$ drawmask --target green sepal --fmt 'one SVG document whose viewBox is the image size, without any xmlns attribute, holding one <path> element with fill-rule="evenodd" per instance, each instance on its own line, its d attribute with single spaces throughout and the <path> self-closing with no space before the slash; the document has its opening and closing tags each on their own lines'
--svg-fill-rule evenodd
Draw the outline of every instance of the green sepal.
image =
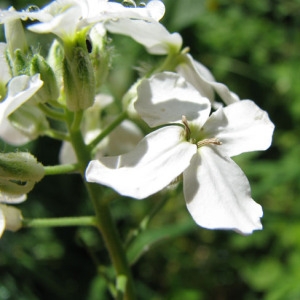
<svg viewBox="0 0 300 300">
<path fill-rule="evenodd" d="M 39 90 L 33 97 L 33 99 L 39 102 L 43 103 L 47 102 L 54 101 L 58 98 L 59 94 L 59 90 L 54 72 L 50 66 L 42 56 L 38 54 L 35 54 L 31 61 L 30 68 L 30 75 L 33 75 L 39 73 L 41 79 L 44 83 L 42 87 Z"/>
</svg>

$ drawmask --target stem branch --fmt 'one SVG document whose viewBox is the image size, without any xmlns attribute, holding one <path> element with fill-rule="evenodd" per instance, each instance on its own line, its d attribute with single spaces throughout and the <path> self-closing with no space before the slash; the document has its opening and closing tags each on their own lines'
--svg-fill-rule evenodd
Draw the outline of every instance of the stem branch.
<svg viewBox="0 0 300 300">
<path fill-rule="evenodd" d="M 91 216 L 82 216 L 78 217 L 73 217 L 51 218 L 45 218 L 29 219 L 25 219 L 22 221 L 23 225 L 23 227 L 55 227 L 76 226 L 96 226 L 96 218 Z"/>
</svg>

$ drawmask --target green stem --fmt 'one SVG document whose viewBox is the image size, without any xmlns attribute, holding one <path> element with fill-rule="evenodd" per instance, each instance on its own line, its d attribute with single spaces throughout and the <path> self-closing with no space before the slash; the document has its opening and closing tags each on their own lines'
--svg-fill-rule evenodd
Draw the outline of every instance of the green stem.
<svg viewBox="0 0 300 300">
<path fill-rule="evenodd" d="M 45 135 L 54 139 L 56 139 L 62 141 L 70 141 L 70 137 L 65 133 L 52 129 L 50 129 L 46 131 L 45 130 L 44 135 Z"/>
<path fill-rule="evenodd" d="M 139 234 L 145 230 L 146 230 L 150 222 L 155 216 L 164 206 L 168 200 L 169 198 L 165 196 L 163 196 L 163 197 L 152 209 L 149 214 L 146 215 L 139 224 L 139 226 L 131 231 L 129 233 L 124 244 L 127 249 L 128 247 Z"/>
<path fill-rule="evenodd" d="M 64 112 L 60 111 L 59 111 L 56 109 L 54 109 L 45 104 L 41 104 L 40 102 L 39 107 L 49 118 L 50 118 L 54 120 L 61 121 L 65 122 L 65 116 Z"/>
<path fill-rule="evenodd" d="M 135 299 L 133 281 L 131 273 L 124 249 L 122 244 L 114 222 L 107 202 L 101 200 L 101 186 L 93 183 L 84 182 L 95 210 L 96 215 L 97 227 L 101 233 L 112 261 L 116 274 L 116 279 L 125 276 L 126 278 L 126 288 L 124 294 L 124 299 L 129 300 Z M 90 160 L 91 160 L 89 148 L 84 142 L 79 126 L 71 126 L 72 122 L 70 119 L 69 126 L 70 136 L 73 147 L 76 153 L 79 164 L 79 168 L 83 179 L 85 175 L 85 170 Z M 77 118 L 76 123 L 78 124 L 79 120 Z"/>
<path fill-rule="evenodd" d="M 93 150 L 103 138 L 104 138 L 112 131 L 121 123 L 125 120 L 128 116 L 126 111 L 125 111 L 121 114 L 109 125 L 87 146 L 92 150 Z"/>
<path fill-rule="evenodd" d="M 21 222 L 23 223 L 23 227 L 55 227 L 76 226 L 96 226 L 96 219 L 95 217 L 87 216 L 82 216 L 78 217 L 73 217 L 51 218 L 29 219 L 25 219 Z"/>
<path fill-rule="evenodd" d="M 44 167 L 45 175 L 56 175 L 70 173 L 77 172 L 79 169 L 79 164 L 65 164 L 65 165 L 47 166 Z"/>
</svg>

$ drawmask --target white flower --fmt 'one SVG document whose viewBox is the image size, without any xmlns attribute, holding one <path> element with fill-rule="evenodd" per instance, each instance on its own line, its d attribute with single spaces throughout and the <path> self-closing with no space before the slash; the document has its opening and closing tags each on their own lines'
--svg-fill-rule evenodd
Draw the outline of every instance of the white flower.
<svg viewBox="0 0 300 300">
<path fill-rule="evenodd" d="M 29 141 L 30 139 L 22 134 L 16 129 L 12 126 L 8 118 L 10 115 L 35 94 L 44 83 L 40 79 L 39 73 L 31 77 L 26 75 L 19 76 L 12 78 L 9 82 L 8 86 L 7 97 L 0 104 L 0 137 L 5 141 L 13 145 L 20 145 L 25 143 Z"/>
<path fill-rule="evenodd" d="M 184 195 L 188 210 L 198 225 L 212 229 L 233 229 L 242 233 L 247 234 L 262 227 L 260 220 L 263 214 L 262 209 L 251 197 L 249 182 L 241 170 L 230 157 L 247 151 L 264 150 L 270 146 L 274 127 L 267 114 L 249 100 L 239 101 L 217 111 L 209 116 L 211 104 L 207 98 L 201 96 L 195 88 L 182 77 L 177 74 L 165 72 L 156 75 L 149 79 L 144 80 L 138 88 L 138 99 L 135 105 L 137 111 L 150 127 L 170 124 L 153 132 L 143 139 L 133 151 L 123 155 L 112 157 L 104 157 L 98 160 L 91 161 L 86 171 L 86 177 L 87 181 L 106 185 L 111 187 L 121 194 L 139 199 L 144 198 L 160 190 L 170 184 L 174 178 L 183 173 Z"/>
<path fill-rule="evenodd" d="M 170 53 L 178 53 L 182 46 L 182 38 L 179 33 L 169 33 L 167 29 L 161 24 L 157 22 L 140 19 L 131 19 L 125 18 L 121 19 L 113 20 L 106 22 L 105 26 L 107 30 L 113 33 L 121 34 L 130 36 L 133 39 L 144 46 L 150 54 L 164 55 Z"/>
<path fill-rule="evenodd" d="M 234 93 L 229 90 L 226 85 L 215 81 L 215 79 L 208 69 L 203 65 L 197 61 L 189 54 L 184 54 L 182 57 L 182 62 L 178 65 L 176 69 L 178 73 L 182 76 L 198 90 L 200 94 L 208 98 L 211 102 L 214 108 L 218 108 L 222 105 L 215 101 L 215 94 L 216 92 L 226 105 L 231 104 L 240 100 L 238 96 Z"/>
</svg>

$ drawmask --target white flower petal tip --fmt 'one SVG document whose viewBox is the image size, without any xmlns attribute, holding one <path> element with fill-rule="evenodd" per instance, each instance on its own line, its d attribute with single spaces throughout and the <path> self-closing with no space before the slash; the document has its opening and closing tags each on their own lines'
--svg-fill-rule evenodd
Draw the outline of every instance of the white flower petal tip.
<svg viewBox="0 0 300 300">
<path fill-rule="evenodd" d="M 275 126 L 274 125 L 269 118 L 268 114 L 257 106 L 252 100 L 242 100 L 226 107 L 221 108 L 212 114 L 203 127 L 203 131 L 206 135 L 215 137 L 222 141 L 222 149 L 228 156 L 232 157 L 245 152 L 266 150 L 270 147 Z"/>
<path fill-rule="evenodd" d="M 229 90 L 227 86 L 221 83 L 215 81 L 215 79 L 208 69 L 200 63 L 194 59 L 189 53 L 184 56 L 184 62 L 178 65 L 177 69 L 178 73 L 184 77 L 204 96 L 208 97 L 212 103 L 213 107 L 216 108 L 220 107 L 221 103 L 215 101 L 215 93 L 217 93 L 227 106 L 240 100 L 238 96 L 234 93 Z"/>
<path fill-rule="evenodd" d="M 177 52 L 181 49 L 182 43 L 182 37 L 177 33 L 171 33 L 160 23 L 154 20 L 132 19 L 121 18 L 115 20 L 113 19 L 105 23 L 106 29 L 112 33 L 125 35 L 130 37 L 145 47 L 150 54 L 159 55 L 164 55 L 170 52 Z"/>
<path fill-rule="evenodd" d="M 201 96 L 199 92 L 181 76 L 175 73 L 167 72 L 159 73 L 148 79 L 143 80 L 137 89 L 138 95 L 137 101 L 135 103 L 135 107 L 138 112 L 146 123 L 151 127 L 153 127 L 168 123 L 181 123 L 182 115 L 185 115 L 188 121 L 197 123 L 197 126 L 201 127 L 207 119 L 211 108 L 209 100 L 206 98 Z"/>
<path fill-rule="evenodd" d="M 201 155 L 195 155 L 191 162 L 191 166 L 183 173 L 184 187 L 184 194 L 188 210 L 197 224 L 205 228 L 212 229 L 231 229 L 246 235 L 251 233 L 255 230 L 263 229 L 260 220 L 263 215 L 262 207 L 251 198 L 251 192 L 249 183 L 246 177 L 242 171 L 230 158 L 221 156 L 219 152 L 213 147 L 202 147 L 200 150 Z"/>
<path fill-rule="evenodd" d="M 0 203 L 12 204 L 16 204 L 24 202 L 27 198 L 27 195 L 23 194 L 24 195 L 10 195 L 2 193 L 0 193 Z"/>
<path fill-rule="evenodd" d="M 197 151 L 196 146 L 179 140 L 183 129 L 178 126 L 170 126 L 158 130 L 146 136 L 136 147 L 133 151 L 123 155 L 112 157 L 104 157 L 99 160 L 91 161 L 86 170 L 86 180 L 89 182 L 94 182 L 108 186 L 112 188 L 122 195 L 132 197 L 138 199 L 143 199 L 161 190 L 167 186 L 189 166 L 191 158 Z M 180 157 L 180 160 L 174 161 L 174 157 Z"/>
<path fill-rule="evenodd" d="M 158 0 L 153 0 L 149 2 L 146 7 L 149 11 L 149 16 L 158 21 L 164 16 L 165 12 L 165 7 L 162 1 Z"/>
</svg>

